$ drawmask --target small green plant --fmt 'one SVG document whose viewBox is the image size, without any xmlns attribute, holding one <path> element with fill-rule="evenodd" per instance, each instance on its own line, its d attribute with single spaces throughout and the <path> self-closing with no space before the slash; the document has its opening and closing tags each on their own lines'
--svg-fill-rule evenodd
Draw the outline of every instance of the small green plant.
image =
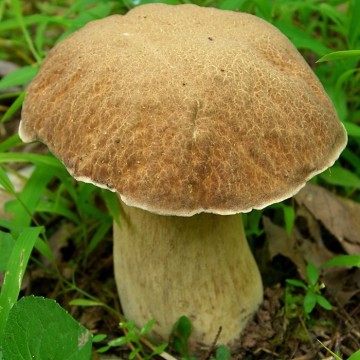
<svg viewBox="0 0 360 360">
<path fill-rule="evenodd" d="M 229 350 L 226 346 L 222 345 L 221 345 L 216 348 L 215 356 L 215 360 L 227 360 L 231 359 L 231 354 Z M 214 359 L 212 356 L 210 359 Z"/>
<path fill-rule="evenodd" d="M 192 332 L 192 326 L 191 322 L 189 318 L 185 316 L 181 316 L 178 320 L 174 325 L 170 337 L 170 344 L 173 351 L 181 355 L 181 360 L 196 360 L 196 357 L 190 355 L 189 342 L 190 337 Z M 210 349 L 209 355 L 204 357 L 205 359 L 212 360 L 228 360 L 231 358 L 231 354 L 228 348 L 224 345 L 216 346 L 216 338 L 214 344 L 215 357 L 210 355 L 214 350 Z"/>
<path fill-rule="evenodd" d="M 168 345 L 167 343 L 164 343 L 151 349 L 151 353 L 144 347 L 143 342 L 144 342 L 143 337 L 147 335 L 155 323 L 155 320 L 150 320 L 143 328 L 139 329 L 137 327 L 133 321 L 124 321 L 119 324 L 120 330 L 121 328 L 125 335 L 113 340 L 109 341 L 107 347 L 103 347 L 100 352 L 104 352 L 113 347 L 117 347 L 127 345 L 131 350 L 131 351 L 128 357 L 130 360 L 133 359 L 139 355 L 141 355 L 141 358 L 145 360 L 152 359 L 154 356 L 159 355 L 164 352 Z"/>
<path fill-rule="evenodd" d="M 178 320 L 174 325 L 170 336 L 170 340 L 171 348 L 177 353 L 181 355 L 182 359 L 190 360 L 194 360 L 194 357 L 190 356 L 189 345 L 189 341 L 192 331 L 192 326 L 191 322 L 189 318 L 185 316 L 181 316 Z"/>
<path fill-rule="evenodd" d="M 321 290 L 325 288 L 325 284 L 319 282 L 319 269 L 314 266 L 313 264 L 309 263 L 306 268 L 306 273 L 307 281 L 305 282 L 294 279 L 287 279 L 286 281 L 288 285 L 285 290 L 285 302 L 286 314 L 288 318 L 291 318 L 298 315 L 298 305 L 302 304 L 304 314 L 307 319 L 312 311 L 318 305 L 327 310 L 331 310 L 332 306 L 326 298 L 321 294 Z M 350 267 L 360 267 L 360 255 L 339 255 L 321 265 L 321 268 L 337 266 Z M 294 288 L 301 288 L 305 290 L 305 295 L 300 294 L 295 296 L 294 292 Z"/>
<path fill-rule="evenodd" d="M 288 306 L 293 309 L 298 305 L 296 304 L 302 303 L 304 313 L 306 318 L 308 318 L 310 313 L 314 310 L 315 306 L 318 305 L 327 310 L 331 310 L 332 306 L 326 298 L 321 294 L 321 290 L 325 288 L 324 284 L 319 282 L 319 271 L 313 264 L 309 263 L 306 268 L 307 282 L 303 282 L 295 279 L 287 279 L 286 281 L 289 286 L 287 286 L 287 289 L 285 301 Z M 297 288 L 301 288 L 305 290 L 305 295 L 293 296 L 293 287 Z"/>
</svg>

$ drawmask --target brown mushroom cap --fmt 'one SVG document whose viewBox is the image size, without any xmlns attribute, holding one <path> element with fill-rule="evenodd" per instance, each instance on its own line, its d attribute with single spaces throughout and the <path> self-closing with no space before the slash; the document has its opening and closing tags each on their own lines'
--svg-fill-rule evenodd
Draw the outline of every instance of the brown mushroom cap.
<svg viewBox="0 0 360 360">
<path fill-rule="evenodd" d="M 23 108 L 20 135 L 24 141 L 39 140 L 47 144 L 52 152 L 60 158 L 74 177 L 118 192 L 127 204 L 159 213 L 188 216 L 201 212 L 228 214 L 258 209 L 291 196 L 299 190 L 308 179 L 332 165 L 346 144 L 346 134 L 333 106 L 320 83 L 307 64 L 289 40 L 270 24 L 252 15 L 189 5 L 148 4 L 138 7 L 123 16 L 116 15 L 90 23 L 66 39 L 50 51 L 38 75 L 29 87 Z"/>
</svg>

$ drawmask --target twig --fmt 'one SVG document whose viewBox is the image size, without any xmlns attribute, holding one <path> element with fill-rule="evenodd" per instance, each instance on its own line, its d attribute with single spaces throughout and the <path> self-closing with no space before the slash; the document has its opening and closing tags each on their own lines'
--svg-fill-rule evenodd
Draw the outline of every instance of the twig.
<svg viewBox="0 0 360 360">
<path fill-rule="evenodd" d="M 221 325 L 218 329 L 218 331 L 213 341 L 207 354 L 205 355 L 204 360 L 209 360 L 211 356 L 211 354 L 215 351 L 216 345 L 220 336 L 220 335 L 222 331 L 222 327 Z"/>
</svg>

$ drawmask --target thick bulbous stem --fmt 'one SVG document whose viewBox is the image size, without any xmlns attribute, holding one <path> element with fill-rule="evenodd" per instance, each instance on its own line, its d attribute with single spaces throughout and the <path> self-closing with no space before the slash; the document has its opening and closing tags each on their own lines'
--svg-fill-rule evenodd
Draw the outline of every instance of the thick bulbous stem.
<svg viewBox="0 0 360 360">
<path fill-rule="evenodd" d="M 262 301 L 262 283 L 258 268 L 247 243 L 244 233 L 241 214 L 225 216 L 203 213 L 189 217 L 161 216 L 133 207 L 124 206 L 125 214 L 121 228 L 114 224 L 114 261 L 116 282 L 125 316 L 140 326 L 145 325 L 151 318 L 156 320 L 152 335 L 162 340 L 167 340 L 173 326 L 180 316 L 185 315 L 192 321 L 193 329 L 191 344 L 193 349 L 206 348 L 211 346 L 220 328 L 222 329 L 218 342 L 230 346 L 238 339 L 243 329 Z"/>
</svg>

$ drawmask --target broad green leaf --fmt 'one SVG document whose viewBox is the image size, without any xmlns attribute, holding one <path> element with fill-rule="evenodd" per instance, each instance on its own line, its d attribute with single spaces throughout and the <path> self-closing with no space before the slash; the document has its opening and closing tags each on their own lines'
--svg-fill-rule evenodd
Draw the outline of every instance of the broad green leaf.
<svg viewBox="0 0 360 360">
<path fill-rule="evenodd" d="M 37 73 L 39 69 L 36 67 L 30 66 L 26 66 L 12 72 L 5 76 L 0 80 L 0 90 L 3 90 L 11 87 L 18 86 L 26 84 L 32 80 L 35 76 Z"/>
<path fill-rule="evenodd" d="M 15 245 L 15 241 L 13 237 L 8 233 L 6 233 L 2 231 L 0 231 L 0 272 L 3 272 L 7 270 L 7 267 L 10 256 Z"/>
<path fill-rule="evenodd" d="M 231 359 L 231 354 L 229 350 L 226 346 L 222 345 L 221 345 L 216 348 L 216 360 L 227 360 Z"/>
<path fill-rule="evenodd" d="M 337 60 L 347 59 L 351 57 L 358 57 L 360 60 L 360 50 L 346 50 L 344 51 L 338 51 L 327 54 L 323 56 L 318 60 L 317 59 L 317 63 L 328 61 L 332 61 Z"/>
<path fill-rule="evenodd" d="M 1 341 L 4 329 L 11 309 L 17 300 L 19 294 L 22 281 L 31 253 L 38 237 L 43 228 L 27 228 L 22 232 L 15 243 L 8 262 L 4 280 L 0 295 L 0 341 Z M 15 359 L 18 357 L 8 357 L 8 359 Z"/>
<path fill-rule="evenodd" d="M 190 336 L 192 331 L 192 326 L 190 321 L 188 317 L 184 316 L 181 316 L 177 322 L 176 325 L 176 329 L 178 334 L 185 340 L 189 339 Z"/>
<path fill-rule="evenodd" d="M 31 296 L 22 298 L 11 309 L 4 333 L 4 340 L 2 346 L 5 359 L 12 359 L 31 360 L 35 359 L 70 360 L 89 360 L 91 355 L 92 338 L 90 332 L 84 327 L 74 320 L 70 315 L 53 300 Z"/>
<path fill-rule="evenodd" d="M 349 360 L 360 360 L 360 348 L 359 350 L 352 354 L 348 359 Z"/>
<path fill-rule="evenodd" d="M 335 266 L 354 267 L 360 267 L 360 255 L 341 255 L 337 256 L 330 260 L 326 262 L 321 266 L 325 267 Z"/>
<path fill-rule="evenodd" d="M 191 334 L 192 330 L 192 326 L 189 318 L 185 316 L 181 316 L 178 320 L 174 325 L 171 333 L 172 343 L 173 348 L 184 357 L 189 357 L 189 349 L 188 340 Z"/>
</svg>

